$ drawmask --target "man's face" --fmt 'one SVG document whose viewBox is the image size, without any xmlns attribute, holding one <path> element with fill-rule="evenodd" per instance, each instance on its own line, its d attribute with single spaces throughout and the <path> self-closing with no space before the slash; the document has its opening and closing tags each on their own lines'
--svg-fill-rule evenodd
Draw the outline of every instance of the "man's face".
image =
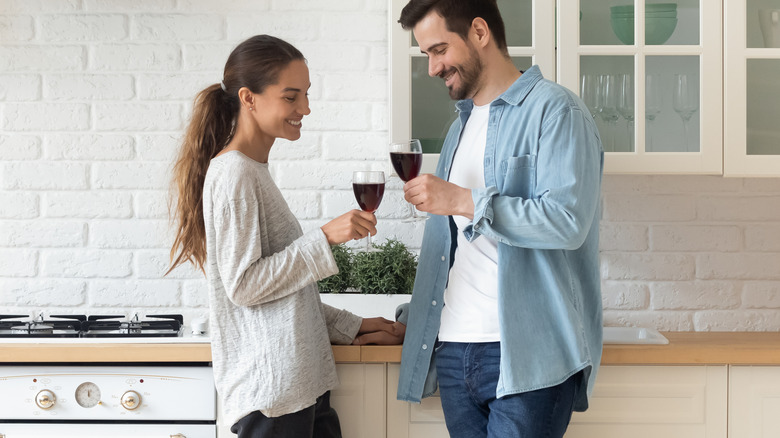
<svg viewBox="0 0 780 438">
<path fill-rule="evenodd" d="M 451 99 L 459 100 L 473 97 L 480 89 L 483 66 L 476 49 L 470 41 L 465 41 L 457 34 L 447 30 L 445 20 L 435 12 L 431 12 L 419 22 L 413 29 L 413 33 L 419 44 L 421 51 L 427 55 L 429 60 L 428 74 L 432 77 L 437 76 L 443 79 L 448 89 Z"/>
</svg>

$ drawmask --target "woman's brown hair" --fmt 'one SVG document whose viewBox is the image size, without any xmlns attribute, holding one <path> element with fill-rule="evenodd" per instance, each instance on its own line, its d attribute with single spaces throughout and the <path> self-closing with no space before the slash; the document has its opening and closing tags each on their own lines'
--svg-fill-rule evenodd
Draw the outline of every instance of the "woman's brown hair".
<svg viewBox="0 0 780 438">
<path fill-rule="evenodd" d="M 238 45 L 229 56 L 225 66 L 221 84 L 214 84 L 201 91 L 195 98 L 191 120 L 187 128 L 173 171 L 173 184 L 174 194 L 169 203 L 171 218 L 176 221 L 176 235 L 170 254 L 171 265 L 165 276 L 182 263 L 191 262 L 205 273 L 204 266 L 206 259 L 206 237 L 203 213 L 203 187 L 209 163 L 229 142 L 233 135 L 240 108 L 238 89 L 245 87 L 257 94 L 262 93 L 266 87 L 278 83 L 278 73 L 294 60 L 304 60 L 302 53 L 285 41 L 268 35 L 259 35 L 250 38 Z"/>
</svg>

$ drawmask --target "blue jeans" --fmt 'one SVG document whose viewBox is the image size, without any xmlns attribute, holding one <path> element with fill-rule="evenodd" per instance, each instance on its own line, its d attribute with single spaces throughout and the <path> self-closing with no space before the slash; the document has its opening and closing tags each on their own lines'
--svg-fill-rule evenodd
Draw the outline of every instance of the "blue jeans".
<svg viewBox="0 0 780 438">
<path fill-rule="evenodd" d="M 435 355 L 440 395 L 447 427 L 451 438 L 471 438 L 484 437 L 507 438 L 530 438 L 563 437 L 570 421 L 579 380 L 583 377 L 581 371 L 557 386 L 496 398 L 496 390 L 498 383 L 500 355 L 500 342 L 472 343 L 437 342 Z"/>
</svg>

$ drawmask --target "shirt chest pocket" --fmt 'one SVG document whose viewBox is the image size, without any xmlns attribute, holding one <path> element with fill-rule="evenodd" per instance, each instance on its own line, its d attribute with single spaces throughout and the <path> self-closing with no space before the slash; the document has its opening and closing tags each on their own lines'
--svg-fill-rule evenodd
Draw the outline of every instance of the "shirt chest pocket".
<svg viewBox="0 0 780 438">
<path fill-rule="evenodd" d="M 500 162 L 500 178 L 499 190 L 502 195 L 515 197 L 532 198 L 535 192 L 536 178 L 536 157 L 532 155 L 521 155 L 523 156 L 510 157 Z"/>
</svg>

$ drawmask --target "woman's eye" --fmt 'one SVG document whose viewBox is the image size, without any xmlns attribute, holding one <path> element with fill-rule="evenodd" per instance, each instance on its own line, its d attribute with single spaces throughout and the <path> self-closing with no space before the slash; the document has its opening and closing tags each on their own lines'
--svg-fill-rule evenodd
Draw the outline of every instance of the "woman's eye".
<svg viewBox="0 0 780 438">
<path fill-rule="evenodd" d="M 291 103 L 295 101 L 295 98 L 291 97 L 285 97 L 284 99 Z"/>
</svg>

